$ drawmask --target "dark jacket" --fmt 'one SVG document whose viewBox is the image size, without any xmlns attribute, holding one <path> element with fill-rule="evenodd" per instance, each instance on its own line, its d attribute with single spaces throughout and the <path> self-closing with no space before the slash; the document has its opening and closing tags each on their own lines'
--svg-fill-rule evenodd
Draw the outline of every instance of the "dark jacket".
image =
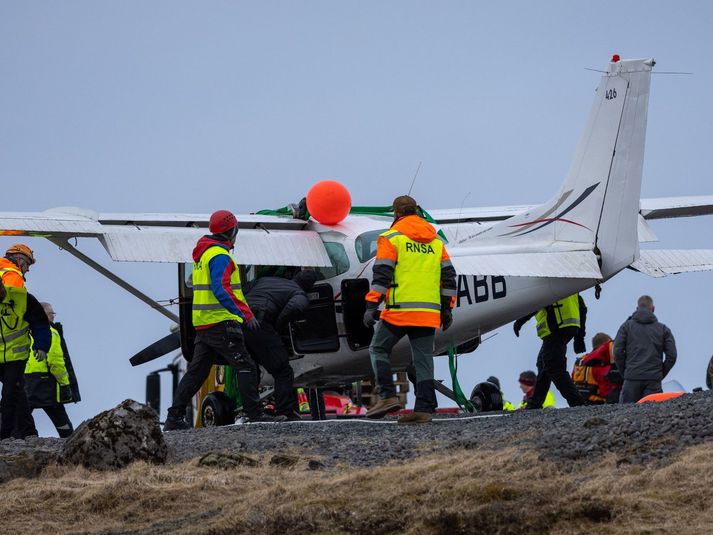
<svg viewBox="0 0 713 535">
<path fill-rule="evenodd" d="M 614 355 L 617 366 L 625 380 L 641 380 L 660 381 L 667 375 L 674 365 L 677 357 L 675 341 L 670 329 L 665 325 L 659 322 L 653 313 L 645 309 L 638 308 L 619 329 L 614 342 Z"/>
<path fill-rule="evenodd" d="M 81 398 L 76 375 L 71 360 L 63 333 L 63 327 L 61 323 L 55 323 L 51 325 L 56 329 L 60 336 L 61 342 L 61 347 L 65 362 L 65 366 L 67 370 L 69 378 L 71 391 L 72 391 L 72 402 L 75 403 L 81 401 Z"/>
<path fill-rule="evenodd" d="M 246 293 L 246 298 L 251 309 L 260 322 L 265 321 L 271 324 L 279 331 L 293 318 L 303 312 L 309 306 L 309 300 L 304 290 L 293 280 L 276 277 L 262 277 L 253 283 Z"/>
<path fill-rule="evenodd" d="M 27 297 L 27 307 L 24 317 L 28 324 L 32 335 L 33 343 L 32 349 L 48 352 L 51 345 L 51 335 L 49 322 L 46 314 L 43 308 L 36 298 L 28 292 Z"/>
</svg>

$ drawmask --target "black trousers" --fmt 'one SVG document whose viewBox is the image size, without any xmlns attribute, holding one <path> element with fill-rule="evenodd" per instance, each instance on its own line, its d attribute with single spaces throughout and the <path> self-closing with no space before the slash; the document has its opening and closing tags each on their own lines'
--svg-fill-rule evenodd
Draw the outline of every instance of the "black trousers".
<svg viewBox="0 0 713 535">
<path fill-rule="evenodd" d="M 56 405 L 42 408 L 52 422 L 56 429 L 60 438 L 67 438 L 73 433 L 74 429 L 63 404 L 58 404 Z"/>
<path fill-rule="evenodd" d="M 534 392 L 526 407 L 531 408 L 541 408 L 552 383 L 568 402 L 569 406 L 585 405 L 585 401 L 574 384 L 567 370 L 566 350 L 568 344 L 576 333 L 576 329 L 570 327 L 554 331 L 543 339 L 537 362 L 538 374 Z"/>
<path fill-rule="evenodd" d="M 0 363 L 0 381 L 2 381 L 2 398 L 0 402 L 0 412 L 1 416 L 0 429 L 0 439 L 4 439 L 9 437 L 20 438 L 37 434 L 27 399 L 24 387 L 24 375 L 26 360 L 20 361 L 11 361 L 4 363 Z"/>
<path fill-rule="evenodd" d="M 270 323 L 263 321 L 258 331 L 245 331 L 245 343 L 250 354 L 256 363 L 264 367 L 274 379 L 275 385 L 276 413 L 286 415 L 298 411 L 298 406 L 295 392 L 293 387 L 294 373 L 289 363 L 289 354 L 282 341 L 281 337 Z"/>
<path fill-rule="evenodd" d="M 245 348 L 242 329 L 239 323 L 234 321 L 226 321 L 206 329 L 197 330 L 194 354 L 183 377 L 181 378 L 174 397 L 173 404 L 169 409 L 169 416 L 182 416 L 185 412 L 186 407 L 209 375 L 211 367 L 216 364 L 223 364 L 233 366 L 237 372 L 237 380 L 243 403 L 243 409 L 249 418 L 259 417 L 262 412 L 258 391 L 256 368 L 255 364 Z"/>
</svg>

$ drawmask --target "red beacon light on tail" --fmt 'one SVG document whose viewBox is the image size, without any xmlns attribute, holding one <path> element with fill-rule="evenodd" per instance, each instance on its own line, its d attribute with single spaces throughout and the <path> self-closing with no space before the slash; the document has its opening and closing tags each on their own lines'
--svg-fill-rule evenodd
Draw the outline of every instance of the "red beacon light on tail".
<svg viewBox="0 0 713 535">
<path fill-rule="evenodd" d="M 614 63 L 619 62 L 620 60 L 620 55 L 616 54 L 615 53 L 612 57 L 611 62 Z"/>
</svg>

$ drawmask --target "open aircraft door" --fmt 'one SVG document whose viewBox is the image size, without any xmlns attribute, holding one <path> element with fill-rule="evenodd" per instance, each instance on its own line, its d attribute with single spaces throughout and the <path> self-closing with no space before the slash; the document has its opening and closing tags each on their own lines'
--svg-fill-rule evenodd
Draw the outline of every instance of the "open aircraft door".
<svg viewBox="0 0 713 535">
<path fill-rule="evenodd" d="M 290 335 L 294 353 L 301 355 L 312 353 L 325 353 L 338 352 L 340 345 L 336 317 L 334 293 L 332 287 L 328 284 L 317 284 L 308 292 L 309 306 L 300 319 L 290 323 Z"/>
<path fill-rule="evenodd" d="M 374 332 L 373 327 L 366 327 L 363 323 L 363 319 L 366 308 L 366 303 L 365 298 L 370 288 L 369 280 L 365 278 L 359 278 L 357 279 L 346 279 L 341 281 L 342 310 L 347 342 L 351 350 L 358 351 L 369 346 Z"/>
</svg>

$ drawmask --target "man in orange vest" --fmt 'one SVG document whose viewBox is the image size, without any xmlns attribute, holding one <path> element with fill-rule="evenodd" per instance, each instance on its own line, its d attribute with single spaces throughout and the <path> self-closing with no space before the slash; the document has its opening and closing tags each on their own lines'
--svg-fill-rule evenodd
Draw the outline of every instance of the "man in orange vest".
<svg viewBox="0 0 713 535">
<path fill-rule="evenodd" d="M 394 224 L 378 238 L 371 290 L 366 297 L 365 327 L 376 326 L 369 350 L 374 372 L 379 389 L 379 400 L 367 413 L 368 418 L 381 419 L 388 413 L 402 408 L 396 393 L 390 361 L 390 353 L 398 341 L 405 335 L 409 337 L 416 374 L 416 399 L 414 412 L 399 418 L 399 423 L 413 424 L 430 422 L 437 405 L 433 372 L 433 356 L 435 329 L 440 327 L 445 331 L 452 323 L 452 310 L 456 294 L 456 274 L 445 248 L 432 225 L 419 216 L 417 202 L 409 196 L 399 196 L 393 202 Z M 378 307 L 383 301 L 385 306 L 378 322 Z"/>
<path fill-rule="evenodd" d="M 25 275 L 29 270 L 31 265 L 35 263 L 33 252 L 29 247 L 23 244 L 15 244 L 7 249 L 4 258 L 0 258 L 0 277 L 3 284 L 7 286 L 11 286 L 21 288 L 25 287 Z"/>
</svg>

